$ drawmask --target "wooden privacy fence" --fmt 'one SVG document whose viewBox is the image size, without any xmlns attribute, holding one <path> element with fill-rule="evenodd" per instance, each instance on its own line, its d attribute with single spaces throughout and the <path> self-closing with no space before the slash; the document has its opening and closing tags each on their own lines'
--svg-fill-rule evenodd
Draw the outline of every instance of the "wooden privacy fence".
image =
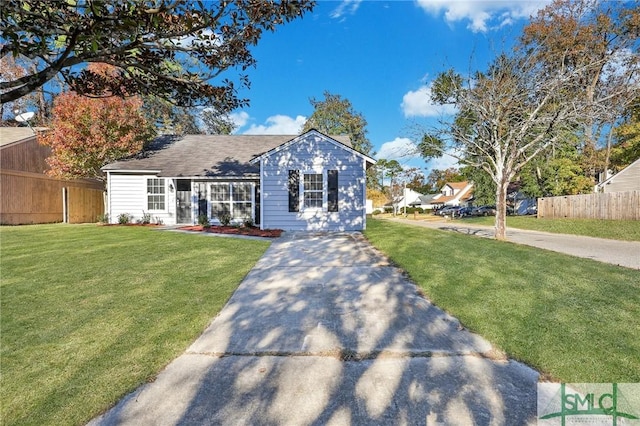
<svg viewBox="0 0 640 426">
<path fill-rule="evenodd" d="M 104 193 L 102 183 L 84 180 L 63 180 L 51 178 L 41 174 L 12 170 L 0 170 L 0 224 L 8 224 L 12 225 L 23 224 L 65 222 L 74 223 L 96 222 L 99 215 L 104 214 Z"/>
<path fill-rule="evenodd" d="M 623 192 L 601 193 L 567 196 L 538 198 L 538 218 L 573 218 L 596 219 L 619 220 L 640 220 L 640 190 Z"/>
<path fill-rule="evenodd" d="M 65 222 L 70 223 L 83 223 L 96 222 L 98 217 L 104 213 L 104 191 L 101 189 L 97 189 L 78 187 L 66 187 L 66 218 Z"/>
</svg>

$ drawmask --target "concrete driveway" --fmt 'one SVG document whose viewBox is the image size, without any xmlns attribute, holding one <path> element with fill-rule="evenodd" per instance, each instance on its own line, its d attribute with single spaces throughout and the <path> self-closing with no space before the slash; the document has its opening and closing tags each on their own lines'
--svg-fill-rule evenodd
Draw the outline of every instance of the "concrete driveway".
<svg viewBox="0 0 640 426">
<path fill-rule="evenodd" d="M 402 273 L 371 247 L 360 233 L 328 234 L 286 233 L 275 241 L 242 283 L 219 315 L 185 353 L 170 364 L 154 381 L 139 388 L 102 416 L 93 420 L 90 425 L 170 425 L 179 424 L 268 425 L 474 424 L 517 425 L 535 423 L 537 372 L 517 362 L 500 358 L 484 339 L 463 329 L 458 321 L 424 299 Z"/>
<path fill-rule="evenodd" d="M 558 234 L 536 231 L 507 228 L 507 239 L 511 242 L 590 259 L 602 262 L 634 269 L 640 269 L 640 242 L 634 241 L 622 241 L 565 234 Z M 411 220 L 399 218 L 391 220 L 407 224 L 443 230 L 453 231 L 476 236 L 492 238 L 496 235 L 493 227 L 473 224 L 465 224 L 463 220 L 458 222 Z"/>
</svg>

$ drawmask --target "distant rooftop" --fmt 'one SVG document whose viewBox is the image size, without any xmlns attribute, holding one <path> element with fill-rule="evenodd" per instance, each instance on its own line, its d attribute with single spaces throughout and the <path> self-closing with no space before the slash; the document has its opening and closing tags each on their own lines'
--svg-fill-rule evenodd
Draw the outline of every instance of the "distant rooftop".
<svg viewBox="0 0 640 426">
<path fill-rule="evenodd" d="M 43 130 L 47 129 L 38 127 L 33 130 L 28 127 L 0 127 L 0 146 L 3 146 L 12 143 L 31 138 L 35 136 L 34 130 Z"/>
</svg>

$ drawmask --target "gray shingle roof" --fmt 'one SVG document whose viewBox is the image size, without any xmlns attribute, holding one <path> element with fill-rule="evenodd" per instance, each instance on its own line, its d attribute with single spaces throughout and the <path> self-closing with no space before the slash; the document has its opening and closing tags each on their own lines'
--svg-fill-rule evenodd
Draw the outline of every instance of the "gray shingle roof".
<svg viewBox="0 0 640 426">
<path fill-rule="evenodd" d="M 297 137 L 299 135 L 186 135 L 178 138 L 173 136 L 163 136 L 156 139 L 147 150 L 131 158 L 111 163 L 103 167 L 103 171 L 149 171 L 154 173 L 159 171 L 158 175 L 168 177 L 222 177 L 257 176 L 259 172 L 259 166 L 248 164 L 251 159 L 279 146 Z M 346 145 L 351 146 L 348 136 L 332 136 L 331 138 Z"/>
</svg>

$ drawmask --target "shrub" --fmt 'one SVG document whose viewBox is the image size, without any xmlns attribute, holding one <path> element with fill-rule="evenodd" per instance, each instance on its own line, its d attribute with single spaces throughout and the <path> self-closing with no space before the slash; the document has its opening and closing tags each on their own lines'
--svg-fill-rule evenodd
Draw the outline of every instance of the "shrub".
<svg viewBox="0 0 640 426">
<path fill-rule="evenodd" d="M 254 227 L 254 223 L 252 218 L 248 217 L 249 218 L 245 218 L 243 222 L 243 225 L 248 228 Z"/>
<path fill-rule="evenodd" d="M 143 214 L 141 219 L 137 221 L 140 224 L 150 224 L 152 218 L 150 213 L 145 213 L 143 210 Z"/>
<path fill-rule="evenodd" d="M 198 224 L 202 226 L 204 230 L 205 229 L 209 229 L 211 226 L 208 216 L 205 214 L 200 214 L 198 217 Z"/>
<path fill-rule="evenodd" d="M 105 213 L 97 216 L 97 220 L 99 223 L 108 224 L 109 222 L 109 218 L 108 213 Z"/>
<path fill-rule="evenodd" d="M 218 218 L 222 226 L 229 226 L 229 225 L 231 221 L 231 215 L 227 213 L 223 213 Z"/>
<path fill-rule="evenodd" d="M 422 214 L 424 211 L 425 210 L 420 207 L 407 207 L 406 212 L 407 214 L 411 214 L 416 213 Z"/>
<path fill-rule="evenodd" d="M 376 209 L 376 211 L 375 209 L 372 213 L 372 215 L 378 215 L 382 213 L 381 211 Z"/>
<path fill-rule="evenodd" d="M 125 225 L 130 223 L 132 219 L 132 215 L 131 215 L 128 213 L 121 213 L 118 217 L 118 223 L 122 225 Z"/>
</svg>

